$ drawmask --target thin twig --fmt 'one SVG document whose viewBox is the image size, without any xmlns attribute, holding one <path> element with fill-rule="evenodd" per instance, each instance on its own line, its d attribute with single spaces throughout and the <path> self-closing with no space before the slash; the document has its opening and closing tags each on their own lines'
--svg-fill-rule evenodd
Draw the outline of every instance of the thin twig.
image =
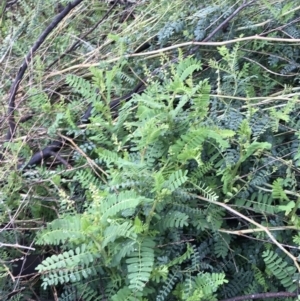
<svg viewBox="0 0 300 301">
<path fill-rule="evenodd" d="M 218 300 L 221 301 L 240 301 L 252 299 L 252 300 L 256 299 L 260 299 L 263 300 L 269 298 L 282 298 L 295 297 L 299 294 L 296 293 L 286 292 L 273 292 L 269 293 L 260 293 L 248 295 L 240 296 L 227 299 Z"/>
<path fill-rule="evenodd" d="M 298 43 L 300 43 L 300 39 L 291 39 L 281 38 L 265 37 L 257 35 L 253 35 L 255 36 L 242 37 L 230 40 L 223 41 L 219 42 L 197 42 L 193 41 L 177 44 L 156 50 L 145 52 L 130 54 L 123 56 L 126 58 L 142 57 L 145 56 L 145 57 L 156 54 L 161 54 L 178 48 L 191 46 L 195 45 L 204 46 L 211 46 L 215 47 L 220 46 L 225 46 L 231 44 L 247 41 L 253 41 L 257 40 L 275 42 Z M 50 73 L 46 78 L 47 79 L 70 71 L 76 69 L 76 70 L 86 68 L 95 67 L 99 66 L 99 62 L 95 63 L 89 63 L 74 65 L 62 70 L 55 72 Z M 123 57 L 118 57 L 111 59 L 105 61 L 108 63 L 112 63 L 120 60 Z"/>
<path fill-rule="evenodd" d="M 235 230 L 221 229 L 217 230 L 220 232 L 237 235 L 241 235 L 249 233 L 262 232 L 265 230 L 261 228 L 255 228 L 253 229 L 247 229 Z M 280 227 L 268 227 L 268 230 L 271 231 L 276 231 L 293 230 L 299 230 L 299 227 L 293 226 L 282 226 Z"/>
<path fill-rule="evenodd" d="M 226 19 L 210 33 L 203 41 L 204 42 L 209 41 L 218 31 L 226 26 L 238 13 L 247 7 L 253 4 L 257 0 L 253 0 L 247 3 L 244 1 L 242 5 L 239 7 Z"/>
<path fill-rule="evenodd" d="M 0 248 L 3 247 L 9 247 L 19 249 L 23 249 L 35 251 L 35 248 L 24 246 L 17 244 L 8 244 L 0 242 Z"/>
<path fill-rule="evenodd" d="M 267 68 L 261 64 L 257 62 L 256 61 L 246 57 L 243 57 L 243 59 L 247 60 L 259 66 L 265 70 L 266 72 L 276 75 L 284 77 L 296 77 L 294 76 L 298 74 L 284 74 L 275 72 Z"/>
<path fill-rule="evenodd" d="M 229 206 L 227 204 L 216 201 L 210 200 L 202 196 L 197 196 L 195 197 L 199 199 L 222 207 L 245 220 L 254 225 L 258 228 L 262 229 L 276 246 L 284 252 L 287 256 L 291 258 L 299 273 L 300 271 L 300 267 L 296 257 L 294 256 L 283 247 L 275 238 L 267 227 L 263 226 L 255 221 L 242 214 Z"/>
</svg>

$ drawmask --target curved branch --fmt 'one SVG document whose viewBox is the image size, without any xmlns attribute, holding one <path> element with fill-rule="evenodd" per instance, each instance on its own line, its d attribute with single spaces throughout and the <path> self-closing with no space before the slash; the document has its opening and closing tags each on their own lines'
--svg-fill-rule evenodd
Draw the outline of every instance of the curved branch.
<svg viewBox="0 0 300 301">
<path fill-rule="evenodd" d="M 210 40 L 218 31 L 226 26 L 238 13 L 247 7 L 253 4 L 257 0 L 253 0 L 247 3 L 245 0 L 241 6 L 240 6 L 226 19 L 210 33 L 202 42 L 205 42 Z"/>
<path fill-rule="evenodd" d="M 65 143 L 60 137 L 56 140 L 50 143 L 50 144 L 40 151 L 35 153 L 26 164 L 19 164 L 17 169 L 25 169 L 31 166 L 40 164 L 43 161 L 53 156 L 55 157 Z M 110 108 L 112 116 L 116 117 L 118 113 L 117 109 L 121 102 L 130 100 L 135 93 L 141 93 L 144 89 L 143 84 L 141 83 L 136 86 L 134 90 L 122 97 L 115 99 L 110 102 Z M 79 123 L 84 124 L 88 123 L 91 116 L 92 110 L 92 104 L 90 104 L 84 114 Z M 68 162 L 64 162 L 65 166 Z"/>
<path fill-rule="evenodd" d="M 29 64 L 32 59 L 34 54 L 40 47 L 47 37 L 58 24 L 62 21 L 65 16 L 67 16 L 70 11 L 84 0 L 76 0 L 73 2 L 68 4 L 65 9 L 58 14 L 53 20 L 50 25 L 46 28 L 32 47 L 27 54 L 21 66 L 13 83 L 8 101 L 8 113 L 7 111 L 9 125 L 9 129 L 6 138 L 7 141 L 11 140 L 15 132 L 16 127 L 16 123 L 14 118 L 15 104 L 15 97 L 19 87 L 19 85 Z"/>
<path fill-rule="evenodd" d="M 284 248 L 282 244 L 279 243 L 273 235 L 268 228 L 249 218 L 243 214 L 232 208 L 228 205 L 224 203 L 212 200 L 209 199 L 199 195 L 194 196 L 199 199 L 219 206 L 224 208 L 228 211 L 231 212 L 237 216 L 241 217 L 244 221 L 245 220 L 254 225 L 258 228 L 262 229 L 262 230 L 276 246 L 280 249 L 292 260 L 298 271 L 299 273 L 300 271 L 300 266 L 297 259 L 294 255 Z"/>
<path fill-rule="evenodd" d="M 18 169 L 24 169 L 34 165 L 36 165 L 40 163 L 50 157 L 55 153 L 56 153 L 60 150 L 63 145 L 63 141 L 59 140 L 55 140 L 57 141 L 54 141 L 49 145 L 42 150 L 34 154 L 26 164 L 25 166 L 22 164 L 18 165 Z"/>
</svg>

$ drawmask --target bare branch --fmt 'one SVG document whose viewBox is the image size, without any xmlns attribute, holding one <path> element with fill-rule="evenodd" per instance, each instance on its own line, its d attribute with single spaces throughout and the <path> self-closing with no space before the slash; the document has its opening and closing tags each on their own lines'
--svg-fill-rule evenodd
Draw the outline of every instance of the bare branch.
<svg viewBox="0 0 300 301">
<path fill-rule="evenodd" d="M 296 293 L 284 292 L 274 292 L 270 293 L 262 293 L 247 295 L 235 297 L 227 299 L 223 299 L 219 301 L 240 301 L 252 299 L 252 300 L 256 299 L 260 299 L 263 300 L 269 298 L 282 298 L 295 297 L 299 294 Z"/>
</svg>

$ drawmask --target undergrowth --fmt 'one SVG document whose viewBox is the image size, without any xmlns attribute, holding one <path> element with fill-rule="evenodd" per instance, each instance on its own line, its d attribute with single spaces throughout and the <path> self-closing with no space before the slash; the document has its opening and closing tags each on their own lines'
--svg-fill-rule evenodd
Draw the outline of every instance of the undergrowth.
<svg viewBox="0 0 300 301">
<path fill-rule="evenodd" d="M 248 301 L 250 295 L 262 299 L 274 300 L 281 296 L 290 301 L 297 296 L 300 267 L 298 262 L 299 194 L 299 73 L 299 8 L 296 1 L 250 1 L 242 4 L 231 1 L 209 1 L 205 4 L 162 1 L 81 1 L 51 32 L 48 37 L 36 51 L 18 88 L 13 116 L 17 125 L 11 139 L 6 139 L 10 116 L 6 111 L 12 91 L 11 86 L 23 58 L 53 18 L 68 6 L 69 1 L 42 1 L 22 0 L 0 6 L 0 31 L 3 42 L 0 46 L 1 79 L 0 84 L 3 124 L 1 128 L 0 257 L 0 292 L 4 300 L 22 300 L 26 298 L 65 300 L 159 300 L 220 300 L 238 297 Z M 18 259 L 29 258 L 43 255 L 31 278 L 21 268 L 16 272 Z"/>
</svg>

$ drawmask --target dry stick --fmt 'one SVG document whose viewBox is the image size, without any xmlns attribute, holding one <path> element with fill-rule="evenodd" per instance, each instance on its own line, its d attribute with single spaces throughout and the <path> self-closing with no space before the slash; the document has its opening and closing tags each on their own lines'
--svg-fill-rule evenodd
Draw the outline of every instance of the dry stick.
<svg viewBox="0 0 300 301">
<path fill-rule="evenodd" d="M 274 292 L 270 293 L 261 293 L 248 295 L 235 297 L 227 299 L 223 299 L 219 301 L 240 301 L 252 299 L 261 299 L 263 300 L 268 298 L 272 298 L 295 297 L 299 294 L 296 293 L 286 292 Z"/>
<path fill-rule="evenodd" d="M 252 224 L 253 224 L 258 228 L 265 232 L 274 244 L 284 252 L 287 256 L 291 258 L 299 272 L 300 274 L 300 267 L 297 261 L 297 258 L 294 256 L 289 252 L 276 240 L 267 227 L 261 225 L 255 221 L 242 214 L 229 206 L 227 204 L 216 201 L 210 200 L 204 197 L 200 196 L 195 197 L 199 199 L 222 207 L 236 215 L 247 221 Z"/>
<path fill-rule="evenodd" d="M 71 144 L 77 152 L 81 154 L 86 159 L 90 166 L 99 178 L 101 178 L 100 174 L 98 173 L 96 169 L 97 169 L 103 174 L 107 177 L 108 177 L 108 174 L 99 166 L 85 154 L 85 152 L 78 147 L 71 138 L 68 137 L 61 134 L 60 136 Z M 104 178 L 103 181 L 107 184 L 106 180 Z"/>
<path fill-rule="evenodd" d="M 244 0 L 242 5 L 239 7 L 226 19 L 210 33 L 206 38 L 202 40 L 202 42 L 206 42 L 210 40 L 218 31 L 226 26 L 240 11 L 256 2 L 256 0 L 253 0 L 247 3 L 246 2 L 245 0 Z M 198 50 L 200 46 L 197 46 L 192 52 L 194 53 Z"/>
<path fill-rule="evenodd" d="M 265 230 L 260 228 L 259 228 L 255 228 L 253 229 L 235 230 L 219 229 L 218 231 L 220 232 L 237 235 L 241 235 L 250 233 L 261 232 Z M 271 231 L 276 231 L 293 230 L 299 230 L 299 227 L 295 226 L 280 226 L 278 227 L 269 227 L 267 228 Z"/>
<path fill-rule="evenodd" d="M 261 64 L 249 58 L 245 57 L 243 57 L 244 59 L 249 61 L 259 66 L 267 72 L 272 74 L 284 77 L 295 77 L 295 74 L 285 74 L 274 72 Z"/>
<path fill-rule="evenodd" d="M 26 55 L 24 60 L 18 72 L 11 89 L 9 98 L 8 103 L 8 110 L 7 112 L 9 125 L 9 129 L 6 137 L 6 141 L 10 141 L 13 137 L 15 132 L 16 127 L 16 123 L 14 118 L 15 104 L 15 98 L 21 81 L 35 52 L 36 52 L 48 36 L 52 31 L 63 19 L 70 11 L 84 0 L 76 0 L 73 2 L 68 4 L 64 10 L 56 16 L 48 27 L 44 31 Z"/>
<path fill-rule="evenodd" d="M 156 50 L 146 52 L 136 53 L 123 56 L 126 58 L 140 57 L 143 56 L 157 55 L 174 49 L 196 45 L 197 46 L 225 46 L 230 44 L 237 43 L 245 41 L 252 41 L 257 40 L 275 42 L 298 43 L 300 43 L 300 39 L 275 38 L 270 37 L 266 37 L 258 35 L 251 36 L 233 39 L 220 42 L 194 42 L 194 41 L 177 44 Z M 90 68 L 91 67 L 99 66 L 99 63 L 83 63 L 85 64 L 80 64 L 72 66 L 60 71 L 54 72 L 48 75 L 47 79 L 70 71 L 74 69 Z M 106 61 L 109 63 L 112 63 L 120 60 L 122 57 L 117 57 Z M 177 58 L 173 60 L 172 59 L 171 63 L 177 62 Z M 161 69 L 163 67 L 158 67 L 154 72 Z"/>
<path fill-rule="evenodd" d="M 23 246 L 18 244 L 9 244 L 0 242 L 0 248 L 4 247 L 8 247 L 12 248 L 21 249 L 31 250 L 33 251 L 36 249 L 32 247 Z"/>
<path fill-rule="evenodd" d="M 81 40 L 83 40 L 85 38 L 98 27 L 100 23 L 102 23 L 104 19 L 108 16 L 117 4 L 118 4 L 119 0 L 116 0 L 113 5 L 105 14 L 101 19 L 101 20 L 96 23 L 90 30 L 79 38 L 80 40 L 77 41 L 68 49 L 59 57 L 52 62 L 46 69 L 47 70 L 48 70 L 55 64 L 69 53 L 75 49 L 81 42 Z"/>
</svg>

